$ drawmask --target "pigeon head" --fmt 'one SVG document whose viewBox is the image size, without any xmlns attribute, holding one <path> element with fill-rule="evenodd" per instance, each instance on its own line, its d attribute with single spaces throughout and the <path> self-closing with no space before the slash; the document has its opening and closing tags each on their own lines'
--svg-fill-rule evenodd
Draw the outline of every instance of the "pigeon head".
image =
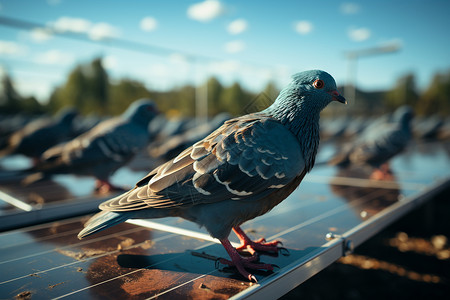
<svg viewBox="0 0 450 300">
<path fill-rule="evenodd" d="M 404 106 L 399 107 L 394 113 L 392 117 L 394 121 L 400 124 L 405 127 L 409 126 L 410 123 L 414 116 L 414 112 L 412 108 L 411 107 L 407 105 L 402 105 Z"/>
<path fill-rule="evenodd" d="M 309 119 L 318 119 L 321 110 L 325 108 L 330 102 L 335 101 L 342 103 L 346 103 L 345 98 L 338 93 L 335 80 L 331 75 L 324 71 L 318 70 L 311 70 L 309 71 L 301 72 L 294 75 L 290 84 L 285 87 L 280 93 L 278 97 L 272 105 L 264 111 L 285 125 L 289 123 L 296 123 L 302 120 Z"/>
<path fill-rule="evenodd" d="M 71 107 L 67 107 L 58 112 L 57 117 L 56 117 L 59 123 L 70 125 L 75 118 L 78 114 L 78 111 L 75 109 Z"/>
<path fill-rule="evenodd" d="M 147 126 L 152 119 L 157 115 L 158 115 L 158 111 L 155 104 L 151 100 L 147 99 L 141 99 L 133 102 L 122 115 L 122 117 L 138 124 L 142 125 Z"/>
<path fill-rule="evenodd" d="M 319 125 L 320 112 L 332 101 L 337 101 L 342 103 L 346 103 L 345 98 L 340 95 L 337 90 L 335 81 L 331 75 L 326 72 L 318 70 L 312 70 L 295 74 L 291 83 L 282 90 L 273 104 L 268 108 L 262 112 L 277 120 L 292 132 L 298 138 L 306 163 L 306 170 L 309 171 L 314 164 L 320 138 Z"/>
</svg>

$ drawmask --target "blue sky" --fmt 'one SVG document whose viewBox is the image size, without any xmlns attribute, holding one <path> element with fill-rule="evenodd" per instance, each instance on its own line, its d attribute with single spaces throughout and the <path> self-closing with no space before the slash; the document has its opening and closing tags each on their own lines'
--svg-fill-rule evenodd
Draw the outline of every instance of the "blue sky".
<svg viewBox="0 0 450 300">
<path fill-rule="evenodd" d="M 126 77 L 143 81 L 149 88 L 166 89 L 186 83 L 201 82 L 213 74 L 227 84 L 237 81 L 252 91 L 260 91 L 269 80 L 275 81 L 280 87 L 289 81 L 291 74 L 308 69 L 323 69 L 332 74 L 339 85 L 347 82 L 347 62 L 344 52 L 393 44 L 401 46 L 400 52 L 362 58 L 358 61 L 357 86 L 366 90 L 388 89 L 394 85 L 398 77 L 409 72 L 415 73 L 418 86 L 425 89 L 435 71 L 443 72 L 450 69 L 450 22 L 448 16 L 450 12 L 450 1 L 441 0 L 379 1 L 231 1 L 222 0 L 160 1 L 13 0 L 0 0 L 0 16 L 28 21 L 52 27 L 55 32 L 82 34 L 89 42 L 62 38 L 41 27 L 30 31 L 0 26 L 0 67 L 11 75 L 19 92 L 25 95 L 34 95 L 44 101 L 55 86 L 60 85 L 75 64 L 89 61 L 95 57 L 102 56 L 112 80 Z M 111 39 L 127 40 L 169 49 L 158 55 L 106 46 Z M 194 55 L 195 59 L 190 59 L 186 54 Z"/>
</svg>

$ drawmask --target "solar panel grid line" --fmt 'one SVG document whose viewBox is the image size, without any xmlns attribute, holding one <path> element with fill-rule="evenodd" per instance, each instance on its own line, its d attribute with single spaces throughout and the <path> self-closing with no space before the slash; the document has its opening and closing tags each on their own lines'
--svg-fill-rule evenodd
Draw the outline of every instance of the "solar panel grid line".
<svg viewBox="0 0 450 300">
<path fill-rule="evenodd" d="M 323 214 L 315 218 L 313 218 L 312 222 L 311 220 L 303 222 L 299 224 L 301 226 L 297 226 L 296 230 L 307 226 L 315 222 L 317 222 L 333 215 L 341 211 L 343 206 L 339 206 L 338 208 L 331 211 Z M 287 230 L 281 235 L 277 235 L 269 237 L 268 240 L 271 240 L 276 238 L 293 231 L 294 230 Z M 192 281 L 192 280 L 189 281 L 184 283 L 170 289 L 170 291 L 172 291 L 183 286 L 188 283 Z M 380 194 L 377 190 L 376 192 L 372 193 L 373 198 L 374 197 Z M 211 245 L 213 243 L 209 243 L 209 244 L 197 248 L 198 250 L 207 246 Z M 212 270 L 212 271 L 199 277 L 199 278 L 214 272 L 217 270 Z M 141 226 L 146 223 L 144 222 L 137 222 L 135 223 Z M 161 296 L 161 295 L 166 293 L 165 291 L 164 293 L 156 295 L 154 296 Z M 366 201 L 370 201 L 370 197 L 366 199 Z M 358 199 L 353 201 L 356 203 L 360 199 Z M 152 222 L 148 224 L 150 225 L 155 222 Z M 155 297 L 152 297 L 148 299 L 152 299 Z M 108 280 L 108 282 L 110 281 L 112 280 Z"/>
<path fill-rule="evenodd" d="M 352 207 L 356 205 L 357 204 L 361 204 L 361 200 L 364 198 L 360 198 L 353 200 L 349 203 L 351 205 L 345 204 L 337 207 L 333 209 L 323 213 L 303 222 L 289 228 L 272 236 L 268 238 L 268 240 L 272 240 L 281 237 L 286 234 L 300 229 L 304 227 L 324 219 L 342 211 L 346 210 L 348 207 Z M 374 198 L 371 198 L 377 196 L 382 193 L 380 191 L 376 191 L 369 195 L 371 195 L 371 197 L 364 197 L 365 202 L 369 201 Z"/>
<path fill-rule="evenodd" d="M 344 255 L 347 242 L 351 241 L 352 244 L 355 248 L 393 222 L 397 220 L 410 211 L 423 203 L 450 185 L 450 178 L 439 182 L 428 188 L 420 194 L 398 202 L 381 211 L 374 216 L 347 231 L 330 242 L 328 246 L 324 245 L 320 248 L 326 248 L 325 252 L 336 250 L 336 245 L 341 254 L 337 254 L 327 257 L 319 250 L 320 253 L 310 254 L 314 258 L 305 258 L 306 263 L 302 265 L 297 262 L 292 263 L 292 268 L 288 271 L 286 271 L 273 281 L 269 283 L 272 278 L 268 278 L 259 285 L 251 287 L 242 292 L 231 297 L 230 300 L 243 299 L 261 299 L 262 296 L 270 298 L 277 298 L 305 281 Z M 314 261 L 320 258 L 322 262 L 328 262 L 321 267 L 315 270 Z M 291 273 L 295 273 L 295 280 L 289 278 Z M 310 264 L 305 268 L 313 272 L 306 270 L 301 271 L 305 264 Z M 284 287 L 285 292 L 279 292 L 282 290 L 281 286 Z M 296 283 L 291 285 L 292 281 Z"/>
<path fill-rule="evenodd" d="M 18 261 L 22 259 L 26 259 L 37 256 L 66 249 L 70 248 L 77 247 L 84 245 L 109 239 L 115 236 L 117 234 L 108 234 L 110 235 L 101 236 L 94 239 L 79 241 L 78 243 L 54 248 L 50 250 L 31 254 L 26 256 L 19 257 L 17 258 L 4 261 L 0 261 L 0 264 L 10 263 L 16 261 Z M 129 234 L 135 232 L 141 231 L 143 229 L 141 228 L 134 228 L 122 232 L 121 234 Z"/>
<path fill-rule="evenodd" d="M 0 282 L 0 285 L 4 284 L 21 279 L 31 276 L 31 274 L 36 275 L 62 268 L 76 264 L 82 262 L 84 262 L 96 259 L 102 257 L 120 252 L 124 250 L 128 250 L 132 248 L 136 248 L 146 244 L 146 240 L 145 242 L 138 243 L 124 249 L 119 249 L 108 252 L 74 261 L 70 263 L 62 264 L 56 267 L 51 268 L 44 270 L 34 272 L 26 275 L 11 279 L 6 281 Z M 160 238 L 155 239 L 154 242 L 161 241 L 163 240 L 174 236 L 173 234 L 169 234 Z"/>
<path fill-rule="evenodd" d="M 155 264 L 149 265 L 145 267 L 117 276 L 108 279 L 97 283 L 92 285 L 87 286 L 83 288 L 64 295 L 59 296 L 53 299 L 59 299 L 64 298 L 89 289 L 93 288 L 112 281 L 131 275 L 135 273 L 141 272 L 148 268 L 156 266 L 159 264 L 165 263 L 177 259 L 183 255 L 179 255 L 179 256 L 167 259 L 159 262 Z M 172 288 L 157 295 L 153 296 L 147 299 L 153 299 L 166 293 L 172 291 L 185 285 L 197 279 L 201 278 L 205 276 L 213 273 L 218 270 L 214 269 L 206 274 L 203 274 L 193 279 L 176 286 Z M 197 248 L 199 250 L 205 247 L 210 245 L 209 243 L 204 245 Z M 172 237 L 176 236 L 172 234 L 164 237 Z M 114 254 L 112 252 L 104 255 Z M 101 256 L 99 256 L 92 258 L 97 258 Z M 114 251 L 115 254 L 118 251 Z"/>
<path fill-rule="evenodd" d="M 173 291 L 186 285 L 194 281 L 204 277 L 208 275 L 210 275 L 215 272 L 217 272 L 217 270 L 212 270 L 212 271 L 205 274 L 203 274 L 195 278 L 185 282 L 175 287 L 173 287 L 165 291 L 148 298 L 145 299 L 148 300 L 155 299 L 163 295 Z"/>
<path fill-rule="evenodd" d="M 446 187 L 450 186 L 450 178 L 445 179 L 437 182 L 420 193 L 412 197 L 406 197 L 384 209 L 374 216 L 366 220 L 343 234 L 343 237 L 347 239 L 351 239 L 355 246 L 358 246 L 376 233 L 380 231 L 391 223 L 405 215 L 412 210 L 422 205 L 434 196 L 445 189 Z"/>
<path fill-rule="evenodd" d="M 283 269 L 281 274 L 269 276 L 263 281 L 246 289 L 245 290 L 230 297 L 229 300 L 248 299 L 252 300 L 269 299 L 277 299 L 289 291 L 296 287 L 322 270 L 338 259 L 342 256 L 342 247 L 343 239 L 339 238 L 330 241 L 326 243 L 321 247 L 298 260 L 293 262 L 284 268 Z"/>
<path fill-rule="evenodd" d="M 332 177 L 333 185 L 339 185 L 360 187 L 373 188 L 394 189 L 398 189 L 401 184 L 402 189 L 403 188 L 410 190 L 421 190 L 427 187 L 425 184 L 414 183 L 390 181 L 383 181 L 367 179 L 359 178 L 345 177 L 335 176 Z M 328 183 L 330 178 L 329 176 L 324 176 L 311 174 L 303 179 L 307 182 L 324 183 Z"/>
<path fill-rule="evenodd" d="M 55 300 L 64 298 L 95 287 L 120 278 L 128 276 L 134 273 L 141 272 L 142 270 L 143 269 L 138 269 L 128 273 L 120 275 L 98 283 L 94 284 L 78 290 L 73 291 L 69 293 L 53 298 Z M 216 270 L 214 270 L 206 274 L 203 274 L 194 279 L 188 281 L 174 288 L 165 291 L 157 295 L 151 297 L 146 299 L 153 299 L 158 297 L 175 289 L 191 282 L 196 279 L 201 278 L 207 275 L 214 273 Z M 147 268 L 151 267 L 153 265 L 148 265 Z M 170 262 L 171 259 L 166 260 Z"/>
<path fill-rule="evenodd" d="M 209 235 L 194 231 L 190 230 L 186 230 L 182 228 L 171 226 L 166 225 L 151 221 L 138 219 L 136 220 L 128 220 L 127 223 L 133 224 L 150 228 L 174 233 L 194 238 L 198 238 L 215 243 L 221 243 L 218 240 L 213 238 Z M 269 241 L 277 238 L 283 235 L 288 233 L 299 229 L 315 222 L 319 221 L 336 213 L 344 210 L 350 206 L 347 205 L 343 205 L 317 216 L 313 218 L 296 225 L 286 230 L 268 238 Z M 272 213 L 270 213 L 249 221 L 245 225 L 252 225 L 260 222 L 276 215 Z M 305 203 L 301 203 L 295 207 L 291 207 L 290 212 L 297 209 L 305 207 Z M 362 199 L 356 199 L 352 201 L 355 203 Z M 374 194 L 378 195 L 379 191 L 374 192 Z M 239 244 L 232 243 L 235 247 Z M 365 200 L 370 201 L 371 197 Z M 313 205 L 313 202 L 308 203 Z"/>
<path fill-rule="evenodd" d="M 34 209 L 34 207 L 33 206 L 28 204 L 23 201 L 1 191 L 0 192 L 0 200 L 8 203 L 13 206 L 25 211 L 30 211 Z"/>
<path fill-rule="evenodd" d="M 9 239 L 8 237 L 14 235 L 18 233 L 27 233 L 40 230 L 42 229 L 46 229 L 52 224 L 56 223 L 59 225 L 64 225 L 76 222 L 81 218 L 78 216 L 76 217 L 72 217 L 55 221 L 51 222 L 46 222 L 31 226 L 23 228 L 11 230 L 9 231 L 0 233 L 0 242 L 3 242 L 3 246 Z M 1 250 L 3 248 L 1 247 L 0 247 Z"/>
<path fill-rule="evenodd" d="M 82 244 L 88 244 L 86 243 L 102 240 L 106 238 L 106 237 L 102 237 L 100 238 L 96 238 L 96 239 L 78 243 L 76 244 L 65 247 L 63 248 L 67 248 L 71 246 L 73 246 L 72 247 L 77 245 L 80 246 Z M 126 234 L 134 230 L 130 230 L 129 232 L 120 232 L 121 236 L 122 235 Z M 92 259 L 97 258 L 104 255 L 99 255 L 101 256 L 92 257 Z M 40 272 L 35 272 L 33 273 L 38 274 L 44 272 L 44 271 Z M 67 264 L 65 265 L 60 266 L 63 267 L 70 265 L 71 264 Z M 53 268 L 49 270 L 52 270 L 56 268 Z M 329 214 L 327 215 L 331 215 L 333 214 Z M 50 252 L 52 251 L 48 251 L 46 252 Z M 109 253 L 105 254 L 105 255 L 109 255 L 107 254 Z M 106 236 L 108 237 L 110 236 Z M 112 253 L 114 253 L 113 251 Z M 109 254 L 111 254 L 110 252 Z M 23 278 L 22 276 L 21 278 Z"/>
<path fill-rule="evenodd" d="M 79 231 L 79 229 L 74 229 L 74 230 L 57 233 L 50 235 L 46 237 L 34 239 L 33 241 L 25 241 L 21 243 L 11 244 L 10 244 L 0 247 L 0 251 L 9 248 L 20 246 L 25 246 L 33 242 L 43 242 L 47 240 L 56 238 L 63 237 L 71 235 L 77 235 L 77 234 Z"/>
</svg>

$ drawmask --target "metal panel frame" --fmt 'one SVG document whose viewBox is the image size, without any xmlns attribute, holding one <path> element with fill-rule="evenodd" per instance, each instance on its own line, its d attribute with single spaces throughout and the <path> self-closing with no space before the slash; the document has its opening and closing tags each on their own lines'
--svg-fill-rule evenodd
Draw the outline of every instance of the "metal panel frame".
<svg viewBox="0 0 450 300">
<path fill-rule="evenodd" d="M 290 264 L 290 265 L 279 272 L 268 277 L 259 283 L 241 292 L 230 298 L 234 300 L 239 299 L 253 299 L 258 300 L 264 298 L 275 299 L 280 297 L 296 287 L 330 265 L 341 257 L 350 253 L 353 248 L 358 246 L 368 239 L 405 215 L 409 212 L 423 204 L 439 193 L 450 187 L 450 178 L 438 182 L 414 196 L 403 199 L 380 212 L 364 222 L 341 235 L 336 237 L 307 256 Z"/>
</svg>

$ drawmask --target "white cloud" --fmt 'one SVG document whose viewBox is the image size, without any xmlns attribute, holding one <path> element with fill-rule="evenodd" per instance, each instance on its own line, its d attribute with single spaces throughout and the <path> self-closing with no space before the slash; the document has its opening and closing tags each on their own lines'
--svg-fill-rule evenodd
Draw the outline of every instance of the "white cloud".
<svg viewBox="0 0 450 300">
<path fill-rule="evenodd" d="M 311 22 L 304 20 L 303 20 L 295 23 L 294 27 L 297 33 L 304 35 L 309 34 L 313 29 L 313 25 Z"/>
<path fill-rule="evenodd" d="M 241 33 L 247 30 L 248 26 L 248 24 L 246 20 L 242 19 L 236 19 L 228 25 L 227 29 L 230 34 L 236 35 Z"/>
<path fill-rule="evenodd" d="M 31 30 L 30 35 L 32 40 L 38 42 L 44 42 L 52 38 L 53 36 L 50 30 L 49 30 L 45 28 L 35 28 Z"/>
<path fill-rule="evenodd" d="M 353 41 L 360 42 L 364 41 L 370 38 L 371 34 L 371 32 L 369 29 L 365 28 L 361 27 L 363 28 L 355 28 L 349 29 L 348 34 L 349 38 Z"/>
<path fill-rule="evenodd" d="M 187 13 L 188 17 L 197 21 L 206 22 L 218 17 L 225 11 L 224 7 L 222 3 L 216 0 L 205 0 L 205 1 L 190 5 L 188 8 Z"/>
<path fill-rule="evenodd" d="M 15 42 L 9 41 L 0 40 L 0 55 L 20 55 L 25 53 L 26 52 L 26 48 L 23 46 Z"/>
<path fill-rule="evenodd" d="M 51 93 L 54 89 L 54 83 L 50 82 L 44 78 L 40 79 L 38 78 L 34 78 L 31 80 L 28 78 L 22 78 L 14 78 L 14 86 L 18 92 L 19 91 L 21 95 L 25 97 L 32 96 L 36 97 L 39 101 L 44 102 L 49 97 Z"/>
<path fill-rule="evenodd" d="M 349 15 L 351 14 L 355 14 L 359 13 L 360 9 L 360 7 L 358 4 L 354 3 L 347 2 L 341 4 L 340 9 L 341 13 Z"/>
<path fill-rule="evenodd" d="M 240 69 L 241 65 L 237 61 L 231 60 L 226 60 L 228 61 L 223 61 L 211 62 L 208 66 L 208 71 L 215 74 L 225 75 L 236 72 Z"/>
<path fill-rule="evenodd" d="M 239 40 L 234 40 L 236 41 L 232 41 L 225 44 L 225 51 L 229 53 L 237 53 L 243 51 L 245 48 L 245 44 L 243 41 Z"/>
<path fill-rule="evenodd" d="M 66 16 L 62 17 L 61 17 L 51 24 L 52 25 L 54 30 L 60 32 L 86 33 L 90 30 L 92 26 L 91 22 L 85 19 L 80 18 L 64 17 Z"/>
<path fill-rule="evenodd" d="M 119 30 L 113 26 L 107 23 L 95 23 L 90 29 L 88 33 L 88 36 L 93 40 L 101 40 L 110 38 L 114 38 L 118 36 L 119 36 Z"/>
<path fill-rule="evenodd" d="M 66 17 L 64 16 L 49 24 L 54 31 L 62 33 L 69 32 L 83 34 L 87 34 L 90 39 L 95 40 L 100 40 L 104 39 L 113 38 L 119 36 L 119 30 L 115 27 L 105 22 L 95 23 L 85 19 L 79 18 Z"/>
<path fill-rule="evenodd" d="M 187 64 L 189 63 L 187 57 L 183 55 L 178 53 L 174 53 L 169 56 L 169 62 L 175 64 Z"/>
<path fill-rule="evenodd" d="M 116 68 L 117 68 L 118 64 L 118 60 L 116 56 L 112 55 L 109 55 L 102 58 L 102 64 L 104 68 L 108 70 L 112 70 Z"/>
<path fill-rule="evenodd" d="M 52 64 L 65 65 L 72 64 L 75 60 L 73 55 L 68 53 L 62 52 L 56 49 L 52 50 L 50 50 L 46 52 L 37 54 L 34 59 L 37 63 L 48 64 Z"/>
<path fill-rule="evenodd" d="M 158 24 L 157 20 L 155 18 L 151 17 L 146 17 L 142 19 L 140 23 L 140 28 L 144 31 L 149 31 L 147 32 L 153 31 L 157 28 Z"/>
</svg>

